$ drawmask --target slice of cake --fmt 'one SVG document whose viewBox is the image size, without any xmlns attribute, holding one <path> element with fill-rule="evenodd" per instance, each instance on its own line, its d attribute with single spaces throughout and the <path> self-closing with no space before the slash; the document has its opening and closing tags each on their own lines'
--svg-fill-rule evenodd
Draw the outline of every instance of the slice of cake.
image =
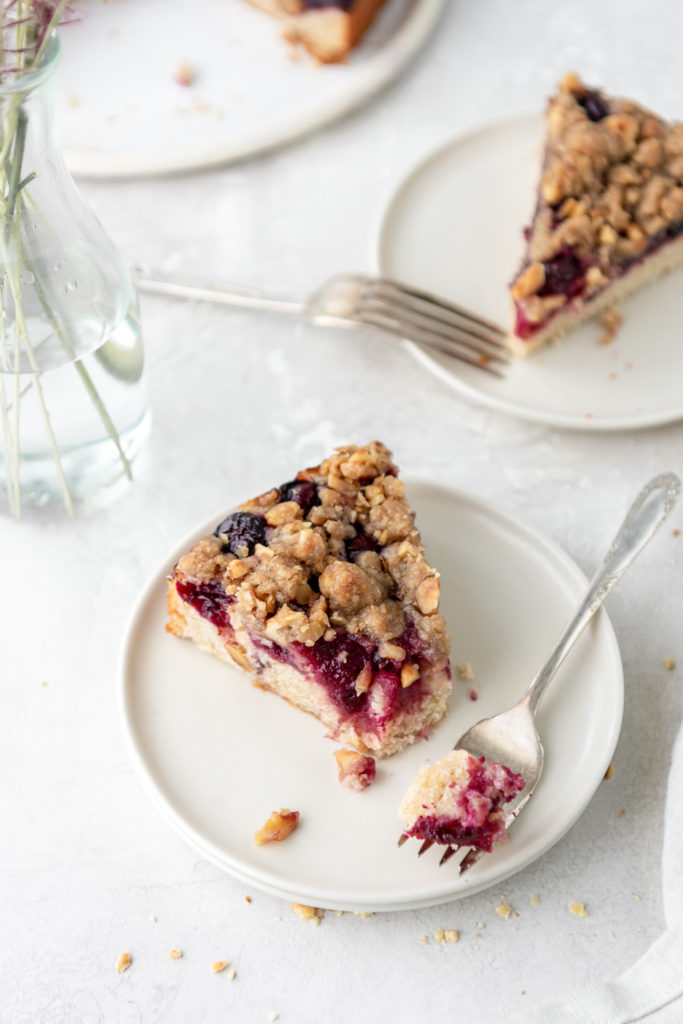
<svg viewBox="0 0 683 1024">
<path fill-rule="evenodd" d="M 339 62 L 347 56 L 368 28 L 385 0 L 249 0 L 256 6 L 280 19 L 284 24 L 285 36 L 290 42 L 303 44 L 310 53 L 323 63 Z"/>
<path fill-rule="evenodd" d="M 511 285 L 516 317 L 509 345 L 516 354 L 525 355 L 610 307 L 683 260 L 683 124 L 669 123 L 632 101 L 614 98 L 586 85 L 572 72 L 564 78 L 548 105 L 544 163 L 534 216 L 525 233 L 527 248 L 519 271 Z"/>
<path fill-rule="evenodd" d="M 404 836 L 453 846 L 469 846 L 488 853 L 495 844 L 502 844 L 508 840 L 502 807 L 524 788 L 522 776 L 512 772 L 503 765 L 476 758 L 464 750 L 455 749 L 433 765 L 425 766 L 420 770 L 401 803 L 399 813 L 404 825 Z"/>
<path fill-rule="evenodd" d="M 201 648 L 252 673 L 255 685 L 273 691 L 321 720 L 334 738 L 379 757 L 391 755 L 421 737 L 445 715 L 450 690 L 449 639 L 439 607 L 439 575 L 426 561 L 421 540 L 389 450 L 377 441 L 364 447 L 342 447 L 320 465 L 242 505 L 180 559 L 168 584 L 168 632 L 191 639 Z"/>
</svg>

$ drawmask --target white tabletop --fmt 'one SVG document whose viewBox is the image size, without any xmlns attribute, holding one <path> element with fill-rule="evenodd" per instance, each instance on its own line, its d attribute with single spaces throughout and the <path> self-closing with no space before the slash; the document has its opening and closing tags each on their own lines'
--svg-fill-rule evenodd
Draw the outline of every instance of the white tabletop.
<svg viewBox="0 0 683 1024">
<path fill-rule="evenodd" d="M 466 403 L 416 365 L 408 353 L 381 340 L 312 330 L 285 320 L 145 297 L 142 303 L 153 430 L 130 490 L 114 506 L 71 523 L 58 516 L 37 524 L 0 521 L 2 657 L 0 885 L 0 1021 L 7 1024 L 266 1022 L 274 1012 L 291 1024 L 416 1020 L 492 1022 L 627 967 L 661 932 L 660 863 L 663 800 L 671 748 L 683 711 L 680 572 L 683 567 L 683 512 L 679 510 L 607 603 L 625 663 L 626 706 L 613 779 L 603 782 L 582 818 L 549 853 L 499 888 L 438 908 L 366 917 L 327 913 L 319 928 L 295 917 L 287 903 L 245 888 L 199 857 L 162 821 L 141 789 L 124 748 L 117 710 L 116 662 L 125 622 L 145 580 L 179 538 L 210 514 L 320 460 L 334 444 L 381 438 L 392 447 L 405 474 L 451 483 L 545 531 L 591 573 L 640 485 L 660 470 L 683 470 L 683 426 L 611 435 L 570 433 L 505 417 Z M 164 179 L 79 183 L 128 260 L 225 275 L 227 279 L 301 294 L 330 272 L 368 266 L 369 228 L 391 185 L 417 156 L 477 119 L 536 107 L 568 67 L 671 116 L 683 115 L 683 70 L 679 58 L 683 11 L 662 0 L 645 5 L 636 0 L 561 5 L 492 0 L 451 4 L 431 43 L 402 78 L 363 110 L 286 150 L 224 169 Z M 456 946 L 433 940 L 439 928 L 460 930 Z M 215 960 L 230 960 L 237 977 L 210 972 Z M 114 966 L 123 950 L 132 954 L 132 966 L 120 976 Z M 571 916 L 570 901 L 584 901 L 589 917 Z M 516 910 L 508 920 L 494 912 L 502 899 Z M 663 668 L 665 657 L 681 663 L 676 671 Z"/>
</svg>

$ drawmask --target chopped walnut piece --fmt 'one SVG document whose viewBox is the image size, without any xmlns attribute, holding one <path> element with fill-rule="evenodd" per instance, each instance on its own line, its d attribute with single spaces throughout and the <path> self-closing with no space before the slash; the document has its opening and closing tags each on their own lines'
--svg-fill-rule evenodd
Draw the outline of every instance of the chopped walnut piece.
<svg viewBox="0 0 683 1024">
<path fill-rule="evenodd" d="M 501 901 L 499 905 L 496 906 L 495 911 L 497 915 L 506 919 L 509 919 L 513 912 L 513 907 L 503 901 Z"/>
<path fill-rule="evenodd" d="M 341 749 L 334 752 L 338 767 L 338 778 L 341 784 L 352 790 L 362 791 L 374 781 L 376 770 L 376 765 L 373 758 L 348 749 Z"/>
<path fill-rule="evenodd" d="M 116 963 L 116 970 L 118 974 L 120 974 L 127 970 L 130 966 L 132 962 L 132 957 L 128 952 L 124 952 L 120 954 Z"/>
<path fill-rule="evenodd" d="M 440 592 L 440 584 L 437 576 L 428 576 L 418 585 L 416 593 L 416 602 L 420 612 L 424 615 L 429 615 L 435 612 L 438 608 Z"/>
<path fill-rule="evenodd" d="M 211 971 L 214 973 L 219 973 L 225 970 L 229 965 L 229 961 L 214 961 L 211 965 Z"/>
<path fill-rule="evenodd" d="M 568 905 L 569 912 L 573 915 L 579 917 L 587 917 L 588 915 L 584 902 L 570 902 Z"/>
<path fill-rule="evenodd" d="M 170 951 L 169 955 L 171 959 L 176 960 L 182 958 L 183 955 L 181 951 L 173 947 Z"/>
<path fill-rule="evenodd" d="M 537 293 L 544 284 L 546 279 L 545 270 L 543 263 L 536 262 L 529 265 L 519 276 L 514 283 L 511 290 L 514 299 L 524 298 L 530 295 Z"/>
<path fill-rule="evenodd" d="M 403 666 L 401 670 L 401 684 L 403 688 L 407 688 L 420 678 L 420 669 L 417 664 L 411 663 Z"/>
<path fill-rule="evenodd" d="M 254 840 L 257 845 L 262 845 L 271 842 L 279 842 L 287 838 L 298 826 L 300 816 L 299 812 L 285 809 L 274 811 L 263 827 L 255 833 Z"/>
</svg>

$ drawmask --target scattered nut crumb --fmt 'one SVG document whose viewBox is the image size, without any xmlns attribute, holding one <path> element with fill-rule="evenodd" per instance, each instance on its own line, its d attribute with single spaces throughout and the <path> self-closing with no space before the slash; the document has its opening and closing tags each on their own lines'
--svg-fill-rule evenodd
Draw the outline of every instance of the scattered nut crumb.
<svg viewBox="0 0 683 1024">
<path fill-rule="evenodd" d="M 156 915 L 150 915 L 150 921 L 151 921 L 155 923 L 157 922 L 157 918 Z"/>
<path fill-rule="evenodd" d="M 128 952 L 124 952 L 120 954 L 120 955 L 116 963 L 116 970 L 118 974 L 122 973 L 130 967 L 132 960 L 131 956 Z"/>
<path fill-rule="evenodd" d="M 357 791 L 361 791 L 368 787 L 374 780 L 376 772 L 376 763 L 372 757 L 347 749 L 338 749 L 334 755 L 337 762 L 339 782 L 347 788 Z"/>
<path fill-rule="evenodd" d="M 619 816 L 624 816 L 626 813 L 626 809 L 621 809 L 619 813 Z"/>
<path fill-rule="evenodd" d="M 233 968 L 231 968 L 227 975 L 228 979 L 232 981 L 235 980 L 237 971 Z"/>
<path fill-rule="evenodd" d="M 289 836 L 298 826 L 300 817 L 299 812 L 283 808 L 278 811 L 273 811 L 270 817 L 262 828 L 255 833 L 254 840 L 257 845 L 263 845 L 270 842 L 280 842 Z"/>
<path fill-rule="evenodd" d="M 270 1022 L 274 1022 L 278 1020 L 279 1019 L 279 1015 L 278 1013 L 273 1011 L 269 1015 L 269 1020 Z"/>
<path fill-rule="evenodd" d="M 641 901 L 642 899 L 641 895 L 638 894 L 634 894 L 634 899 L 637 901 Z"/>
<path fill-rule="evenodd" d="M 470 662 L 463 662 L 458 665 L 458 675 L 461 680 L 467 681 L 471 681 L 475 679 L 475 675 Z"/>
<path fill-rule="evenodd" d="M 250 904 L 252 903 L 252 899 L 249 895 L 245 895 L 244 898 L 244 902 Z"/>
<path fill-rule="evenodd" d="M 571 902 L 568 904 L 568 908 L 571 914 L 578 917 L 587 917 L 588 915 L 584 902 Z"/>
<path fill-rule="evenodd" d="M 45 681 L 41 682 L 41 687 L 47 687 L 47 683 L 48 682 Z"/>
<path fill-rule="evenodd" d="M 420 936 L 419 941 L 424 944 L 428 944 L 428 937 L 427 935 L 424 935 Z"/>
<path fill-rule="evenodd" d="M 355 916 L 362 917 L 366 917 L 373 916 L 373 912 L 369 912 L 365 911 L 367 912 L 354 912 Z"/>
<path fill-rule="evenodd" d="M 614 764 L 610 763 L 605 773 L 604 778 L 607 780 L 612 779 L 615 773 Z"/>
<path fill-rule="evenodd" d="M 435 941 L 440 943 L 445 941 L 445 934 L 443 929 L 438 929 L 435 933 Z"/>
<path fill-rule="evenodd" d="M 454 929 L 445 929 L 444 932 L 445 941 L 448 943 L 456 943 L 459 939 L 459 931 Z"/>
<path fill-rule="evenodd" d="M 603 316 L 601 322 L 604 329 L 604 332 L 600 339 L 600 345 L 608 345 L 613 341 L 617 334 L 619 328 L 623 322 L 623 317 L 613 308 L 607 310 Z"/>
<path fill-rule="evenodd" d="M 187 87 L 193 84 L 196 77 L 195 72 L 191 65 L 185 61 L 181 61 L 176 70 L 173 77 L 177 84 Z"/>
<path fill-rule="evenodd" d="M 171 959 L 176 960 L 182 958 L 183 955 L 182 952 L 175 948 L 172 948 L 169 955 Z"/>
<path fill-rule="evenodd" d="M 672 532 L 673 536 L 676 537 L 680 536 L 681 532 L 682 531 L 678 528 L 674 528 Z"/>
<path fill-rule="evenodd" d="M 667 658 L 663 658 L 662 663 L 663 667 L 668 671 L 673 671 L 676 667 L 676 663 L 673 659 Z"/>
<path fill-rule="evenodd" d="M 495 909 L 497 915 L 507 919 L 511 916 L 513 912 L 513 908 L 508 904 L 502 901 Z"/>
<path fill-rule="evenodd" d="M 315 926 L 319 925 L 324 912 L 321 909 L 293 902 L 291 905 L 293 912 L 303 920 L 311 920 Z"/>
<path fill-rule="evenodd" d="M 477 686 L 472 686 L 469 691 L 468 696 L 471 701 L 477 701 L 479 693 Z"/>
<path fill-rule="evenodd" d="M 540 901 L 539 896 L 538 894 L 533 894 L 530 898 L 530 905 L 534 906 L 534 907 L 538 906 Z"/>
<path fill-rule="evenodd" d="M 80 100 L 78 96 L 74 95 L 68 97 L 67 102 L 68 107 L 74 109 L 80 107 Z"/>
<path fill-rule="evenodd" d="M 229 965 L 229 961 L 214 961 L 211 966 L 211 971 L 214 973 L 219 973 L 226 969 Z"/>
</svg>

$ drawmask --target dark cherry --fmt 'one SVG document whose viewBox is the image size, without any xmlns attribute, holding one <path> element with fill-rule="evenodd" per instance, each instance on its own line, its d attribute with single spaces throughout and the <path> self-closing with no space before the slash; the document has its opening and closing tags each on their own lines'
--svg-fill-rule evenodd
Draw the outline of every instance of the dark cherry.
<svg viewBox="0 0 683 1024">
<path fill-rule="evenodd" d="M 597 122 L 603 119 L 609 112 L 606 102 L 599 92 L 592 90 L 587 90 L 582 94 L 577 97 L 577 101 L 584 109 L 587 115 L 591 121 Z"/>
<path fill-rule="evenodd" d="M 466 826 L 456 819 L 440 818 L 428 816 L 422 816 L 417 819 L 408 834 L 419 839 L 428 840 L 445 845 L 455 845 L 472 846 L 485 852 L 491 852 L 494 837 L 499 831 L 498 821 L 491 822 L 487 821 L 481 827 Z"/>
<path fill-rule="evenodd" d="M 551 260 L 544 263 L 546 281 L 538 293 L 541 296 L 562 294 L 572 299 L 583 291 L 584 283 L 584 272 L 581 262 L 569 249 L 565 249 Z"/>
<path fill-rule="evenodd" d="M 265 544 L 266 538 L 266 522 L 262 517 L 246 512 L 236 512 L 227 516 L 217 527 L 214 535 L 223 539 L 229 550 L 237 556 L 246 545 L 249 555 L 253 554 L 256 543 Z"/>
<path fill-rule="evenodd" d="M 331 7 L 339 8 L 344 11 L 348 11 L 352 7 L 353 0 L 302 0 L 303 8 L 308 10 L 313 9 L 319 9 Z"/>
<path fill-rule="evenodd" d="M 379 546 L 375 540 L 368 534 L 361 532 L 357 536 L 346 542 L 347 559 L 354 562 L 359 554 L 364 551 L 379 551 Z"/>
<path fill-rule="evenodd" d="M 192 607 L 204 618 L 211 622 L 219 629 L 229 629 L 228 607 L 233 599 L 226 594 L 219 582 L 213 581 L 198 583 L 187 581 L 177 581 L 176 588 L 179 596 Z"/>
<path fill-rule="evenodd" d="M 310 481 L 305 481 L 294 480 L 280 486 L 279 490 L 281 501 L 294 501 L 298 503 L 302 509 L 305 515 L 314 504 L 318 503 L 318 494 L 316 485 Z"/>
</svg>

